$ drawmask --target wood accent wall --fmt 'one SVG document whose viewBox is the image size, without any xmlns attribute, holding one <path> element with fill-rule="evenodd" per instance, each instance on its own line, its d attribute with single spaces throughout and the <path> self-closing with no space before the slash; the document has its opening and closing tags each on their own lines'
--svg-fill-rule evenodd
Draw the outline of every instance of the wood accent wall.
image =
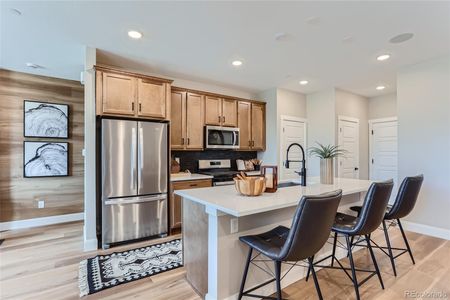
<svg viewBox="0 0 450 300">
<path fill-rule="evenodd" d="M 82 154 L 82 150 L 84 146 L 84 88 L 79 82 L 21 73 L 0 69 L 0 222 L 83 212 L 84 198 L 84 160 Z M 48 102 L 69 104 L 69 139 L 23 138 L 23 100 L 33 100 Z M 69 143 L 69 177 L 37 178 L 23 178 L 23 140 L 32 141 L 41 141 L 45 140 L 67 142 Z M 37 198 L 45 199 L 45 208 L 37 209 Z"/>
</svg>

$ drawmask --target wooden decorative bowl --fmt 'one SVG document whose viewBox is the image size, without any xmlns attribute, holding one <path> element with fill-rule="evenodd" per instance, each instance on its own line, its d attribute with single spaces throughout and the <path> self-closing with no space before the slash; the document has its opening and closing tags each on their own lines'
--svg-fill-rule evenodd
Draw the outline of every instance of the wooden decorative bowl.
<svg viewBox="0 0 450 300">
<path fill-rule="evenodd" d="M 258 196 L 264 193 L 266 186 L 265 178 L 257 176 L 258 177 L 246 177 L 243 181 L 242 179 L 234 178 L 235 186 L 236 190 L 243 195 L 248 196 Z"/>
</svg>

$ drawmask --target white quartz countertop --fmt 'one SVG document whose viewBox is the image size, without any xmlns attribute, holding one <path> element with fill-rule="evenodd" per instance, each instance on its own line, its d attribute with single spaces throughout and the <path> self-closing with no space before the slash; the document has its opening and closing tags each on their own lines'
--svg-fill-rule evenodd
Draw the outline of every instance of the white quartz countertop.
<svg viewBox="0 0 450 300">
<path fill-rule="evenodd" d="M 222 186 L 207 188 L 184 190 L 176 190 L 174 193 L 184 198 L 205 205 L 207 209 L 214 209 L 236 217 L 240 217 L 288 207 L 297 205 L 300 198 L 304 195 L 316 195 L 340 189 L 343 191 L 343 195 L 347 195 L 367 191 L 372 181 L 367 180 L 336 178 L 333 185 L 319 184 L 317 178 L 310 178 L 306 187 L 300 186 L 296 186 L 280 188 L 274 193 L 264 193 L 263 195 L 255 197 L 249 197 L 241 195 L 236 191 L 234 186 Z"/>
<path fill-rule="evenodd" d="M 213 176 L 201 174 L 191 173 L 178 173 L 176 174 L 171 174 L 170 180 L 171 182 L 184 181 L 193 180 L 212 179 L 213 177 Z"/>
</svg>

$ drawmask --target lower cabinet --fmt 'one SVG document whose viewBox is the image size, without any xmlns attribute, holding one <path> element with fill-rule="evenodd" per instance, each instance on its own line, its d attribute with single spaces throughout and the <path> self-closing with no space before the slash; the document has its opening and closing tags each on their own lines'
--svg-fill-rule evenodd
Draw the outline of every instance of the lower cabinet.
<svg viewBox="0 0 450 300">
<path fill-rule="evenodd" d="M 212 179 L 202 179 L 200 180 L 176 181 L 171 183 L 171 191 L 169 207 L 170 215 L 169 217 L 170 221 L 170 231 L 181 228 L 182 222 L 182 198 L 174 194 L 174 190 L 191 189 L 206 187 L 212 187 Z"/>
</svg>

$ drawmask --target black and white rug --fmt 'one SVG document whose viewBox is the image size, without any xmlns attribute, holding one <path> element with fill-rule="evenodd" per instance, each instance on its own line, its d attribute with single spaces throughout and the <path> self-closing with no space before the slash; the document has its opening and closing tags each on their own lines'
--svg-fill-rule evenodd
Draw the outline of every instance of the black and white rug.
<svg viewBox="0 0 450 300">
<path fill-rule="evenodd" d="M 80 297 L 98 292 L 102 290 L 164 272 L 170 270 L 175 269 L 182 266 L 182 244 L 181 239 L 177 239 L 171 241 L 146 247 L 120 252 L 116 252 L 106 255 L 100 255 L 81 261 L 79 267 L 79 279 Z"/>
</svg>

